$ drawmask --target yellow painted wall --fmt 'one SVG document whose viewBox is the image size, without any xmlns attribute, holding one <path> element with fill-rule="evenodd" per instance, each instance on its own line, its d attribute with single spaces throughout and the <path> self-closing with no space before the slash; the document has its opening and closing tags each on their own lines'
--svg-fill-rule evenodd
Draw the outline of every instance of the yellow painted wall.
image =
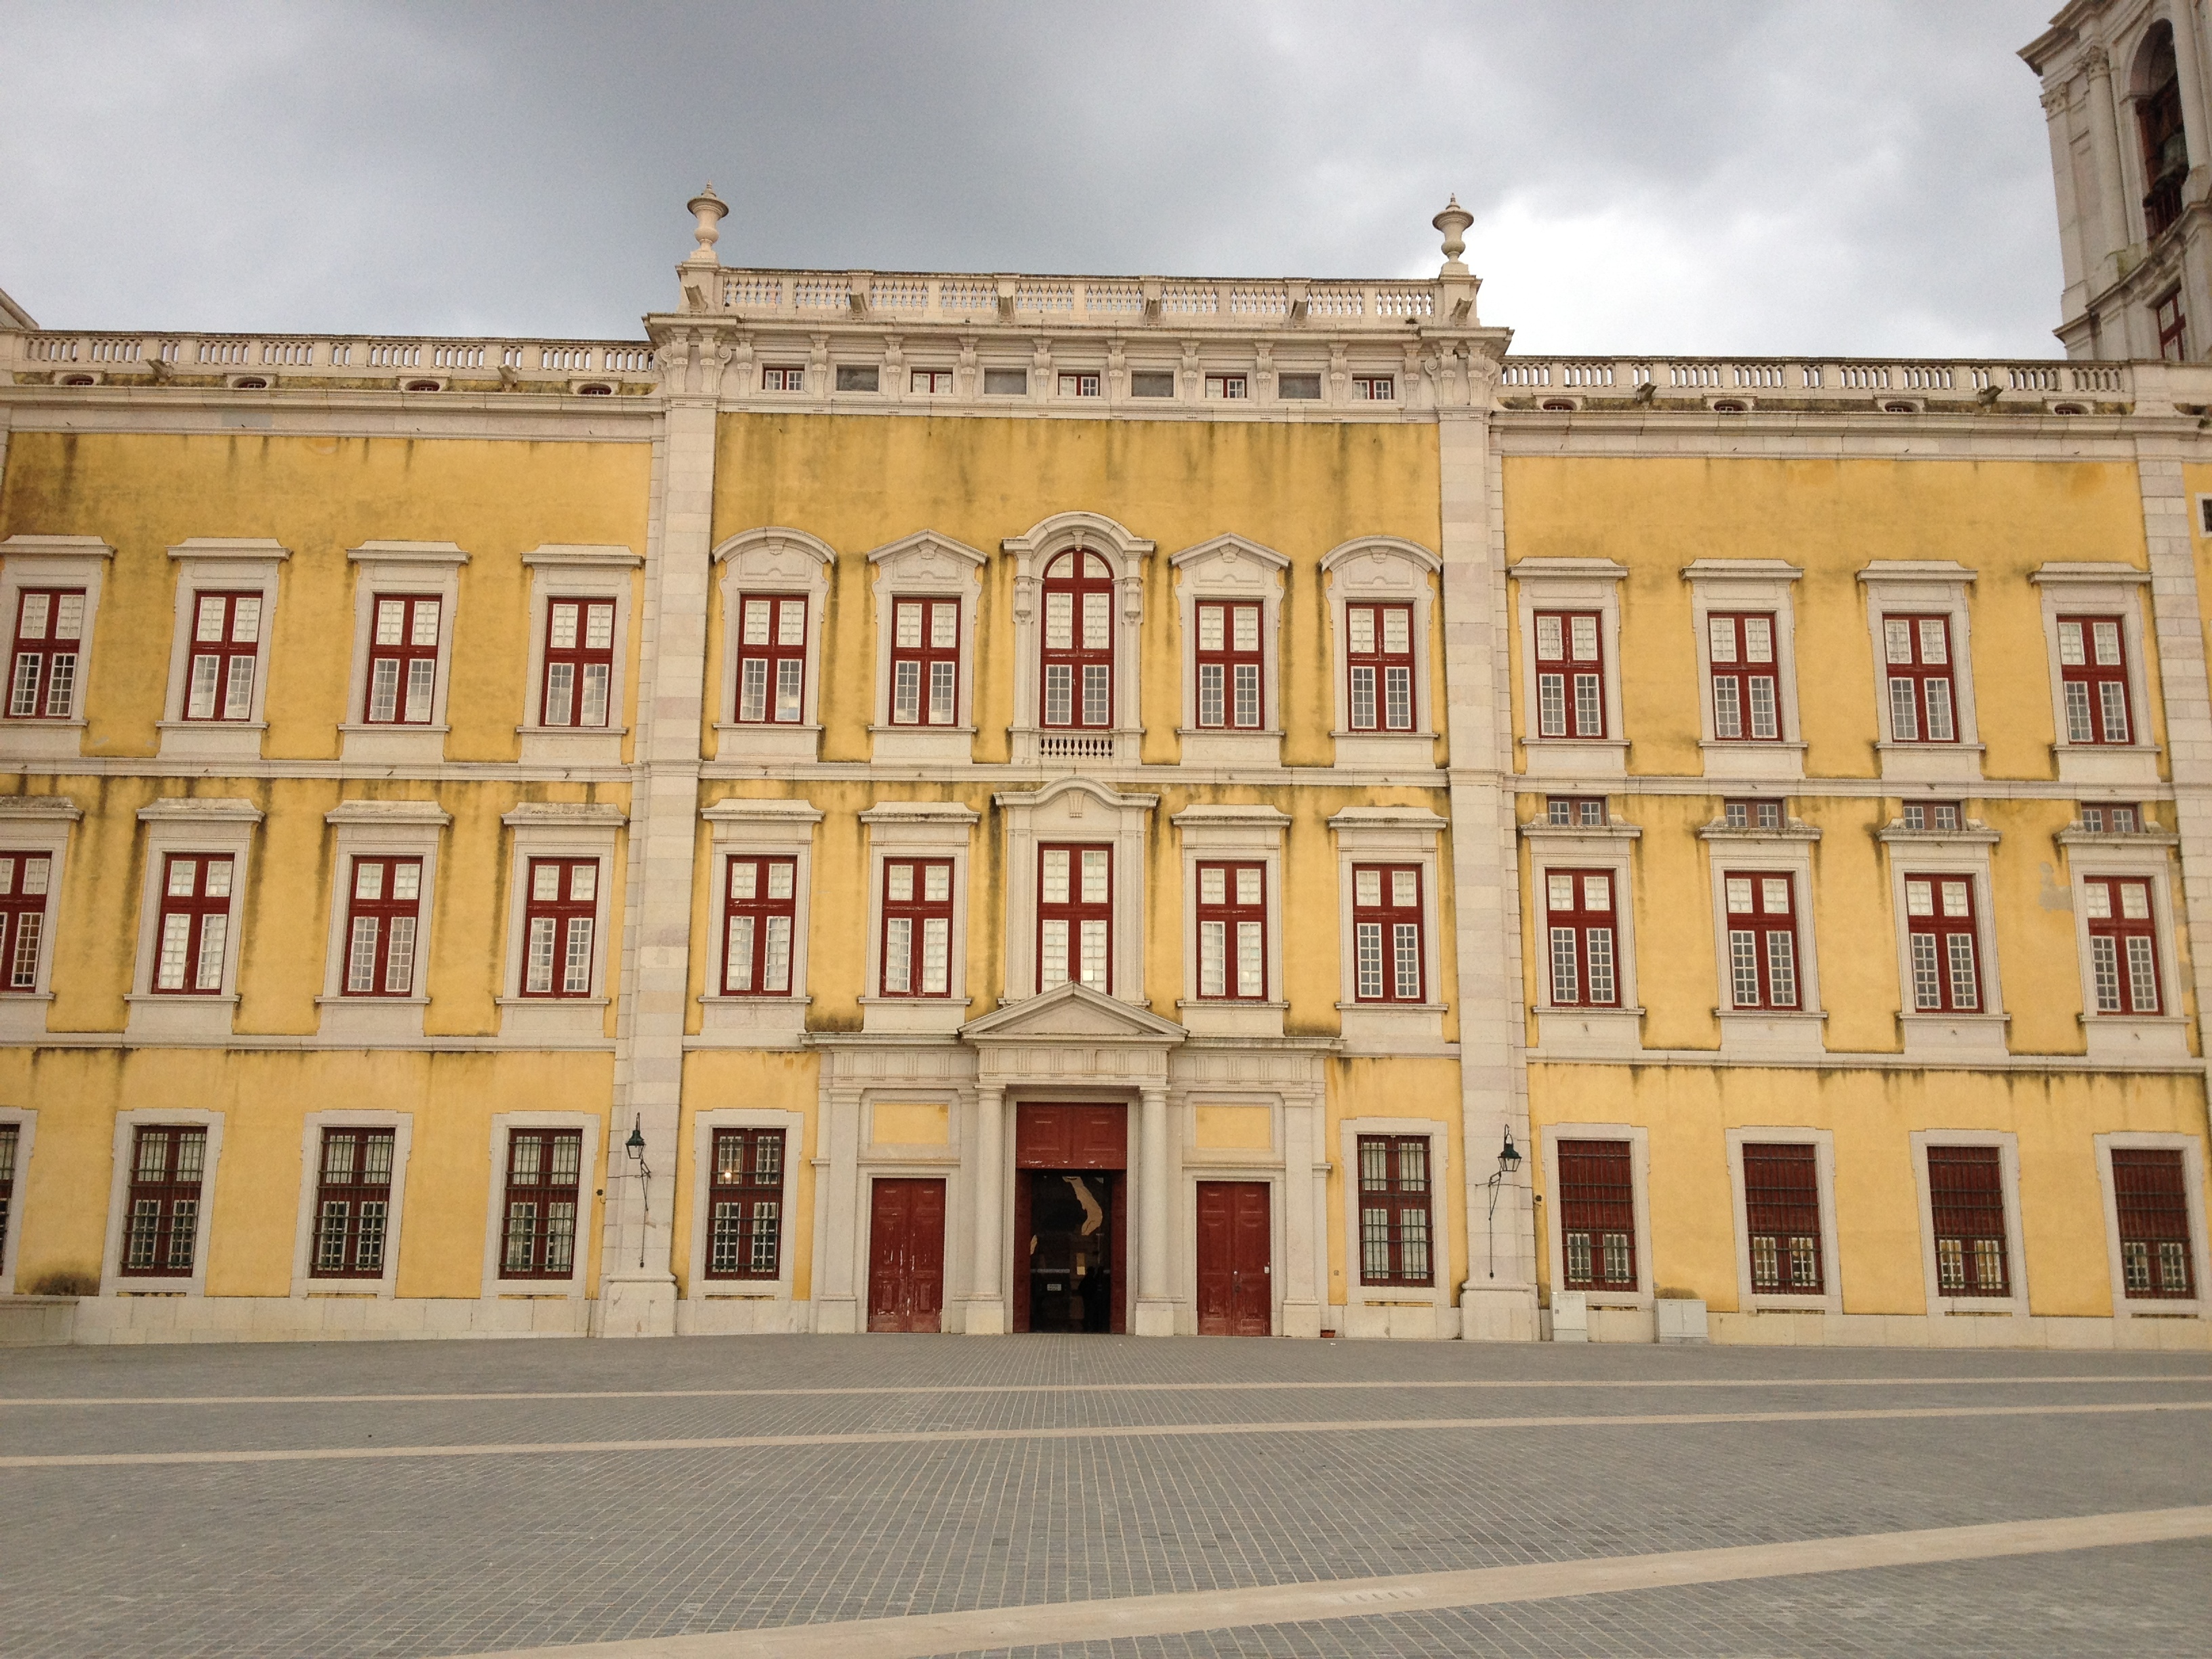
<svg viewBox="0 0 2212 1659">
<path fill-rule="evenodd" d="M 790 1210 L 784 1237 L 793 1255 L 793 1298 L 803 1301 L 811 1297 L 816 1187 L 812 1165 L 817 1146 L 820 1055 L 811 1051 L 696 1050 L 685 1057 L 677 1167 L 672 1263 L 681 1294 L 690 1293 L 696 1188 L 698 1182 L 696 1116 L 699 1112 L 738 1108 L 799 1112 L 805 1116 L 802 1133 L 786 1150 L 787 1185 Z"/>
<path fill-rule="evenodd" d="M 1425 1120 L 1444 1127 L 1448 1165 L 1432 1194 L 1431 1224 L 1437 1247 L 1436 1271 L 1449 1274 L 1439 1282 L 1450 1287 L 1449 1304 L 1458 1304 L 1457 1287 L 1466 1281 L 1468 1259 L 1465 1200 L 1466 1152 L 1457 1061 L 1444 1058 L 1371 1057 L 1329 1060 L 1326 1064 L 1328 1129 L 1324 1153 L 1335 1167 L 1327 1182 L 1328 1283 L 1325 1301 L 1338 1306 L 1361 1297 L 1357 1260 L 1346 1259 L 1346 1205 L 1357 1173 L 1344 1167 L 1341 1127 L 1346 1118 L 1393 1118 Z M 1407 1294 L 1397 1287 L 1372 1287 L 1363 1293 L 1384 1301 Z"/>
</svg>

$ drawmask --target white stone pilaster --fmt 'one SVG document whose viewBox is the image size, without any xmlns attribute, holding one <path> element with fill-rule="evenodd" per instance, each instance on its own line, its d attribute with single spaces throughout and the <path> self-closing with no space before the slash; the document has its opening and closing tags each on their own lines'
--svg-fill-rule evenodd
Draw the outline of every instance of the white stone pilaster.
<svg viewBox="0 0 2212 1659">
<path fill-rule="evenodd" d="M 1169 1257 L 1170 1185 L 1169 1168 L 1168 1093 L 1164 1087 L 1140 1090 L 1139 1125 L 1138 1303 L 1135 1310 L 1134 1334 L 1144 1336 L 1173 1335 L 1175 1328 L 1175 1310 L 1170 1296 Z"/>
<path fill-rule="evenodd" d="M 1004 1152 L 1006 1104 L 1003 1088 L 987 1085 L 976 1091 L 969 1186 L 973 1219 L 973 1257 L 971 1286 L 964 1329 L 970 1335 L 1000 1335 L 1009 1329 L 1007 1304 L 1003 1294 L 1006 1188 Z"/>
<path fill-rule="evenodd" d="M 813 1298 L 817 1334 L 852 1334 L 865 1326 L 860 1294 L 861 1267 L 857 1259 L 860 1220 L 857 1208 L 861 1198 L 859 1164 L 861 1094 L 858 1089 L 836 1088 L 825 1091 L 817 1131 L 818 1152 L 814 1166 L 817 1219 Z"/>
</svg>

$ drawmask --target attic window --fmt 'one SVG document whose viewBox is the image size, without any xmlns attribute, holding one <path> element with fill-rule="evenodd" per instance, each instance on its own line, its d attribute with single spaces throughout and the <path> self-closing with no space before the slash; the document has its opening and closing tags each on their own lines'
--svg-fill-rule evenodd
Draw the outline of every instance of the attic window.
<svg viewBox="0 0 2212 1659">
<path fill-rule="evenodd" d="M 1882 404 L 1882 411 L 1895 414 L 1911 414 L 1917 412 L 1913 404 L 1902 401 L 1891 401 Z"/>
<path fill-rule="evenodd" d="M 412 392 L 438 392 L 441 389 L 440 383 L 433 380 L 418 380 L 406 382 L 403 390 Z M 249 387 L 256 389 L 266 388 L 266 381 L 257 379 L 241 380 L 238 384 L 242 388 Z"/>
<path fill-rule="evenodd" d="M 612 396 L 614 388 L 608 384 L 594 382 L 580 385 L 576 389 L 578 395 L 589 396 Z"/>
<path fill-rule="evenodd" d="M 984 372 L 984 393 L 988 396 L 1024 396 L 1028 391 L 1028 373 L 1025 369 L 986 368 Z"/>
<path fill-rule="evenodd" d="M 1747 412 L 1747 406 L 1742 401 L 1724 399 L 1717 401 L 1712 404 L 1713 410 L 1719 413 L 1739 414 Z"/>
<path fill-rule="evenodd" d="M 1284 374 L 1278 378 L 1279 397 L 1287 400 L 1319 400 L 1321 397 L 1321 374 Z"/>
<path fill-rule="evenodd" d="M 840 392 L 876 392 L 879 388 L 879 370 L 875 365 L 839 364 L 836 371 L 836 389 Z"/>
<path fill-rule="evenodd" d="M 1175 394 L 1175 376 L 1171 371 L 1139 371 L 1131 374 L 1131 396 L 1141 398 L 1172 398 Z"/>
<path fill-rule="evenodd" d="M 1565 399 L 1547 399 L 1540 405 L 1543 410 L 1548 412 L 1573 412 L 1577 406 L 1572 401 Z"/>
<path fill-rule="evenodd" d="M 2053 405 L 2052 413 L 2063 416 L 2075 416 L 2083 415 L 2088 412 L 2085 405 L 2068 403 Z"/>
</svg>

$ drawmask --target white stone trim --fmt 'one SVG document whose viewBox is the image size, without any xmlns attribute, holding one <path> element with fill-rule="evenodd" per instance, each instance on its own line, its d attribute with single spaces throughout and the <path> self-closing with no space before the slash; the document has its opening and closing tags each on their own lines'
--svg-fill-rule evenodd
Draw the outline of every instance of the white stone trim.
<svg viewBox="0 0 2212 1659">
<path fill-rule="evenodd" d="M 1899 1019 L 1905 1056 L 1933 1061 L 2003 1058 L 2008 1052 L 2008 1016 L 2003 999 L 1990 869 L 1992 852 L 2000 836 L 1977 820 L 1968 820 L 1962 830 L 1917 831 L 1904 829 L 1901 819 L 1893 821 L 1876 836 L 1887 850 L 1899 996 Z M 1922 1012 L 1915 1009 L 1905 884 L 1908 875 L 1965 874 L 1972 880 L 1977 957 L 1982 1007 L 1976 1014 Z"/>
<path fill-rule="evenodd" d="M 453 820 L 434 801 L 347 800 L 324 816 L 334 833 L 331 902 L 324 988 L 318 999 L 319 1036 L 341 1040 L 355 1038 L 374 1044 L 419 1042 L 422 1038 L 438 859 L 443 831 Z M 379 854 L 422 859 L 414 992 L 408 997 L 348 996 L 343 990 L 348 951 L 347 916 L 356 858 Z"/>
<path fill-rule="evenodd" d="M 219 1042 L 231 1035 L 239 996 L 238 971 L 242 946 L 242 905 L 251 885 L 250 860 L 254 831 L 264 815 L 246 799 L 172 796 L 154 802 L 136 815 L 145 831 L 137 946 L 125 1036 L 127 1042 Z M 234 861 L 228 925 L 220 994 L 155 994 L 150 988 L 158 947 L 158 920 L 165 859 L 172 854 L 228 854 Z"/>
<path fill-rule="evenodd" d="M 17 1130 L 14 1182 L 6 1227 L 0 1231 L 0 1296 L 16 1294 L 20 1251 L 29 1167 L 36 1135 L 39 1110 L 34 1108 L 0 1106 L 0 1125 L 14 1125 Z"/>
<path fill-rule="evenodd" d="M 875 664 L 872 759 L 877 764 L 966 763 L 971 761 L 976 723 L 974 678 L 981 572 L 988 556 L 951 538 L 926 530 L 878 548 L 866 556 L 874 571 Z M 893 602 L 898 599 L 957 599 L 959 607 L 959 639 L 956 672 L 957 720 L 953 726 L 894 726 L 890 718 L 890 659 L 894 640 Z"/>
<path fill-rule="evenodd" d="M 1726 1129 L 1724 1138 L 1731 1188 L 1739 1310 L 1747 1313 L 1765 1310 L 1818 1312 L 1838 1316 L 1844 1312 L 1834 1186 L 1834 1135 L 1832 1130 L 1796 1127 L 1746 1127 Z M 1820 1212 L 1824 1291 L 1819 1295 L 1758 1291 L 1753 1289 L 1747 1217 L 1747 1186 L 1742 1152 L 1747 1144 L 1812 1145 L 1816 1150 L 1815 1166 Z"/>
<path fill-rule="evenodd" d="M 1649 1313 L 1654 1303 L 1655 1269 L 1650 1250 L 1649 1129 L 1624 1123 L 1568 1122 L 1547 1125 L 1541 1132 L 1541 1157 L 1546 1201 L 1537 1207 L 1544 1213 L 1551 1291 L 1554 1299 L 1566 1288 L 1564 1267 L 1564 1208 L 1559 1182 L 1558 1146 L 1563 1140 L 1626 1141 L 1629 1145 L 1635 1227 L 1638 1279 L 1634 1292 L 1605 1290 L 1575 1292 L 1590 1297 L 1592 1307 L 1632 1308 Z"/>
<path fill-rule="evenodd" d="M 1143 659 L 1142 619 L 1146 564 L 1157 548 L 1109 517 L 1091 512 L 1066 512 L 1046 518 L 1022 536 L 1003 538 L 1000 550 L 1015 562 L 1013 588 L 1014 702 L 1010 729 L 1012 763 L 1018 767 L 1133 764 L 1140 762 L 1144 729 L 1141 708 Z M 1077 547 L 1101 555 L 1112 570 L 1115 586 L 1113 723 L 1107 731 L 1046 732 L 1041 725 L 1042 616 L 1038 599 L 1046 567 L 1057 554 Z"/>
<path fill-rule="evenodd" d="M 1437 837 L 1449 826 L 1445 819 L 1422 807 L 1351 807 L 1327 820 L 1336 839 L 1340 957 L 1340 1028 L 1345 1052 L 1351 1054 L 1445 1054 L 1456 1052 L 1444 1042 L 1442 1025 L 1447 1005 L 1441 997 L 1440 882 L 1443 867 Z M 1427 999 L 1422 1005 L 1367 1003 L 1358 1000 L 1353 926 L 1353 864 L 1367 862 L 1413 863 L 1422 869 L 1424 983 Z"/>
<path fill-rule="evenodd" d="M 107 568 L 117 550 L 99 537 L 16 534 L 0 541 L 0 622 L 10 654 L 21 591 L 26 587 L 83 587 L 86 599 L 83 635 L 79 642 L 74 711 L 68 719 L 12 719 L 6 716 L 6 701 L 0 699 L 0 761 L 72 759 L 79 756 L 87 720 L 84 710 L 89 695 L 99 605 Z"/>
<path fill-rule="evenodd" d="M 347 557 L 355 566 L 354 641 L 344 722 L 339 726 L 343 761 L 415 764 L 443 762 L 448 725 L 448 696 L 457 617 L 459 570 L 471 556 L 452 543 L 369 540 L 349 550 Z M 441 629 L 430 720 L 427 726 L 368 723 L 366 717 L 368 671 L 374 619 L 374 601 L 380 589 L 398 595 L 434 595 L 441 599 Z"/>
<path fill-rule="evenodd" d="M 502 816 L 501 823 L 510 831 L 505 950 L 498 1006 L 501 1008 L 501 1036 L 521 1043 L 599 1047 L 605 1042 L 605 1012 L 612 999 L 610 978 L 616 896 L 611 891 L 617 842 L 628 820 L 620 809 L 606 805 L 526 802 Z M 533 857 L 597 860 L 592 994 L 588 998 L 523 997 L 521 988 L 526 940 L 524 923 L 529 862 Z"/>
<path fill-rule="evenodd" d="M 730 1108 L 696 1111 L 692 1122 L 691 1220 L 688 1273 L 679 1312 L 679 1334 L 803 1331 L 810 1318 L 793 1297 L 799 1240 L 796 1231 L 798 1182 L 812 1176 L 811 1164 L 801 1156 L 805 1144 L 805 1118 L 803 1113 L 782 1109 Z M 708 1212 L 714 1131 L 731 1128 L 780 1128 L 786 1133 L 777 1275 L 776 1279 L 708 1281 L 705 1274 L 711 1219 Z"/>
<path fill-rule="evenodd" d="M 1609 558 L 1542 557 L 1522 559 L 1506 568 L 1517 596 L 1517 633 L 1521 671 L 1522 771 L 1530 778 L 1617 780 L 1625 777 L 1627 750 L 1620 687 L 1620 586 L 1628 568 Z M 1539 610 L 1598 611 L 1608 736 L 1603 738 L 1545 738 L 1536 732 L 1539 709 L 1534 617 Z"/>
<path fill-rule="evenodd" d="M 1802 731 L 1795 647 L 1794 586 L 1805 573 L 1783 560 L 1759 558 L 1698 558 L 1680 572 L 1690 588 L 1698 672 L 1698 692 L 1705 775 L 1720 781 L 1784 785 L 1802 782 L 1806 745 Z M 1720 740 L 1716 734 L 1711 686 L 1710 615 L 1764 611 L 1774 612 L 1774 672 L 1777 682 L 1778 740 Z"/>
<path fill-rule="evenodd" d="M 2075 924 L 2077 965 L 2082 997 L 2081 1017 L 2088 1059 L 2100 1063 L 2122 1064 L 2145 1060 L 2179 1061 L 2190 1058 L 2188 1042 L 2191 1021 L 2182 1012 L 2185 988 L 2178 945 L 2183 921 L 2174 914 L 2169 836 L 2100 836 L 2067 830 L 2055 838 L 2066 855 L 2069 896 Z M 2149 885 L 2163 1012 L 2150 1018 L 2097 1013 L 2083 883 L 2092 877 L 2147 878 Z"/>
<path fill-rule="evenodd" d="M 1812 876 L 1812 853 L 1822 833 L 1792 817 L 1784 830 L 1730 830 L 1716 822 L 1698 831 L 1708 855 L 1717 998 L 1714 1012 L 1721 1030 L 1721 1055 L 1726 1058 L 1783 1056 L 1814 1057 L 1825 1052 L 1823 1032 L 1826 1015 L 1820 999 Z M 1796 1012 L 1738 1011 L 1733 1008 L 1724 878 L 1729 871 L 1791 876 L 1796 924 L 1800 1003 Z"/>
<path fill-rule="evenodd" d="M 993 798 L 1004 817 L 1006 840 L 1004 948 L 1006 1003 L 1024 1000 L 1038 994 L 1036 958 L 1038 848 L 1045 842 L 1109 843 L 1114 847 L 1111 995 L 1122 1001 L 1146 1004 L 1146 842 L 1150 816 L 1158 804 L 1158 795 L 1124 793 L 1088 778 L 1068 775 L 1033 792 L 1000 793 Z"/>
<path fill-rule="evenodd" d="M 1917 1186 L 1925 1301 L 1928 1317 L 1939 1320 L 1948 1315 L 2001 1313 L 2025 1318 L 2031 1310 L 2020 1201 L 2018 1136 L 2010 1131 L 1960 1130 L 1913 1131 L 1908 1137 Z M 1995 1146 L 1999 1149 L 2001 1184 L 2005 1211 L 2007 1262 L 2011 1294 L 2004 1297 L 1946 1296 L 1940 1291 L 1932 1212 L 1932 1194 L 1926 1156 L 1929 1146 Z"/>
<path fill-rule="evenodd" d="M 1436 765 L 1437 689 L 1431 684 L 1433 631 L 1442 562 L 1434 552 L 1401 538 L 1376 535 L 1354 538 L 1327 553 L 1319 565 L 1327 596 L 1332 645 L 1328 666 L 1331 679 L 1334 763 L 1340 768 L 1378 770 L 1433 769 Z M 1349 726 L 1347 603 L 1353 601 L 1408 604 L 1412 608 L 1413 729 L 1408 732 L 1353 732 Z"/>
<path fill-rule="evenodd" d="M 480 1297 L 486 1303 L 507 1299 L 584 1300 L 590 1273 L 592 1242 L 599 1234 L 599 1211 L 594 1200 L 602 1198 L 601 1156 L 608 1129 L 599 1115 L 591 1113 L 523 1111 L 493 1115 L 489 1130 L 489 1178 Z M 581 1131 L 574 1265 L 568 1280 L 543 1278 L 505 1279 L 501 1277 L 505 1214 L 504 1200 L 509 1132 L 539 1129 Z"/>
<path fill-rule="evenodd" d="M 2212 1318 L 2212 1297 L 2204 1293 L 2203 1279 L 2209 1254 L 2212 1254 L 2212 1236 L 2208 1235 L 2204 1140 L 2186 1133 L 2112 1131 L 2094 1136 L 2106 1229 L 2113 1316 L 2117 1319 L 2173 1317 Z M 2115 1150 L 2176 1150 L 2181 1153 L 2188 1220 L 2192 1280 L 2197 1294 L 2191 1298 L 2130 1298 L 2126 1293 L 2118 1218 L 2117 1192 L 2110 1154 Z"/>
<path fill-rule="evenodd" d="M 262 757 L 269 665 L 279 595 L 281 568 L 291 552 L 270 538 L 191 538 L 167 550 L 174 566 L 175 620 L 157 759 L 193 761 L 259 760 Z M 259 594 L 261 609 L 251 707 L 246 720 L 186 720 L 185 711 L 196 621 L 195 595 L 202 590 Z"/>
<path fill-rule="evenodd" d="M 714 679 L 718 700 L 710 712 L 718 760 L 751 763 L 809 763 L 817 760 L 821 732 L 820 677 L 830 570 L 837 561 L 836 550 L 818 538 L 793 528 L 773 526 L 749 530 L 727 538 L 714 548 L 710 561 L 720 569 L 717 582 L 721 624 L 721 659 Z M 741 636 L 740 598 L 745 593 L 803 597 L 807 602 L 807 627 L 800 722 L 739 723 L 736 719 L 737 678 Z"/>
<path fill-rule="evenodd" d="M 524 723 L 518 726 L 520 762 L 527 766 L 620 765 L 623 757 L 628 698 L 635 573 L 644 565 L 642 556 L 621 545 L 544 544 L 521 556 L 530 578 L 528 659 Z M 554 599 L 614 601 L 615 611 L 608 724 L 601 728 L 544 726 L 542 705 L 550 606 Z"/>
<path fill-rule="evenodd" d="M 1972 668 L 1970 592 L 1978 573 L 1954 561 L 1874 561 L 1856 574 L 1863 592 L 1871 652 L 1881 775 L 1884 781 L 1969 788 L 1982 781 L 1984 747 L 1979 736 Z M 1956 741 L 1949 744 L 1896 741 L 1891 726 L 1883 616 L 1890 611 L 1918 615 L 1942 614 L 1949 619 Z"/>
<path fill-rule="evenodd" d="M 952 1033 L 968 1020 L 972 1002 L 967 980 L 970 854 L 974 831 L 981 815 L 957 802 L 883 800 L 860 815 L 868 836 L 866 978 L 862 1003 L 864 1033 Z M 945 858 L 952 863 L 951 922 L 948 965 L 948 994 L 943 997 L 886 996 L 882 994 L 884 864 L 892 857 Z"/>
<path fill-rule="evenodd" d="M 1176 1004 L 1177 1017 L 1194 1036 L 1281 1037 L 1287 1002 L 1285 993 L 1282 938 L 1285 913 L 1283 839 L 1292 818 L 1270 805 L 1244 806 L 1193 806 L 1170 820 L 1180 832 L 1182 981 L 1184 995 Z M 1198 994 L 1197 865 L 1201 859 L 1255 861 L 1264 866 L 1266 974 L 1270 996 L 1263 1001 L 1201 999 Z"/>
<path fill-rule="evenodd" d="M 1642 1007 L 1638 979 L 1632 875 L 1640 828 L 1609 818 L 1606 826 L 1553 826 L 1540 821 L 1523 823 L 1519 831 L 1529 846 L 1531 925 L 1534 932 L 1535 1000 L 1533 1004 L 1542 1058 L 1547 1060 L 1635 1056 L 1642 1052 Z M 1620 1001 L 1616 1007 L 1559 1006 L 1552 1001 L 1546 873 L 1553 866 L 1565 869 L 1603 869 L 1612 872 L 1615 919 L 1615 973 Z"/>
<path fill-rule="evenodd" d="M 1345 1299 L 1339 1334 L 1345 1338 L 1442 1337 L 1458 1334 L 1451 1262 L 1454 1176 L 1449 1162 L 1449 1125 L 1435 1120 L 1382 1116 L 1344 1117 L 1339 1125 L 1338 1150 L 1344 1177 L 1341 1238 L 1345 1249 Z M 1362 1135 L 1420 1136 L 1429 1140 L 1431 1285 L 1368 1285 L 1363 1281 L 1359 1198 L 1360 1173 L 1356 1145 Z"/>
<path fill-rule="evenodd" d="M 222 1112 L 198 1109 L 126 1109 L 117 1112 L 112 1129 L 111 1181 L 100 1292 L 103 1297 L 129 1293 L 204 1296 L 225 1117 Z M 204 1127 L 207 1132 L 191 1273 L 179 1276 L 121 1275 L 135 1131 L 141 1127 Z"/>
<path fill-rule="evenodd" d="M 0 1042 L 36 1042 L 45 1036 L 51 1002 L 52 963 L 58 934 L 60 902 L 71 829 L 83 816 L 69 796 L 16 796 L 0 798 L 0 851 L 43 854 L 52 860 L 34 987 L 29 991 L 0 990 Z"/>
<path fill-rule="evenodd" d="M 2048 681 L 2053 717 L 2053 751 L 2061 783 L 2074 787 L 2159 787 L 2159 749 L 2150 739 L 2152 708 L 2145 659 L 2148 641 L 2143 623 L 2144 599 L 2152 580 L 2148 572 L 2110 562 L 2046 562 L 2028 576 L 2038 587 L 2046 648 Z M 2061 612 L 2112 612 L 2122 619 L 2130 711 L 2130 744 L 2124 745 L 2073 744 L 2068 741 L 2058 641 L 2058 618 Z"/>
<path fill-rule="evenodd" d="M 388 1301 L 396 1294 L 407 1165 L 411 1149 L 412 1113 L 375 1109 L 335 1109 L 308 1114 L 302 1122 L 301 1172 L 290 1296 L 299 1301 L 313 1296 L 368 1297 Z M 319 1190 L 322 1134 L 325 1128 L 391 1128 L 395 1133 L 382 1273 L 377 1278 L 314 1278 L 311 1272 L 317 1231 L 316 1195 Z"/>
<path fill-rule="evenodd" d="M 1284 729 L 1280 696 L 1280 629 L 1282 602 L 1291 561 L 1285 556 L 1249 539 L 1224 534 L 1174 555 L 1168 563 L 1180 576 L 1176 590 L 1180 629 L 1181 713 L 1178 732 L 1183 763 L 1279 767 Z M 1199 599 L 1261 603 L 1261 723 L 1260 729 L 1201 728 L 1197 724 L 1197 632 L 1194 611 Z"/>
<path fill-rule="evenodd" d="M 811 996 L 808 975 L 813 841 L 823 814 L 804 799 L 725 799 L 704 809 L 699 816 L 708 824 L 711 908 L 708 922 L 701 1037 L 701 1045 L 789 1048 L 803 1043 Z M 740 854 L 794 858 L 794 899 L 790 994 L 734 996 L 721 994 L 730 856 Z"/>
</svg>

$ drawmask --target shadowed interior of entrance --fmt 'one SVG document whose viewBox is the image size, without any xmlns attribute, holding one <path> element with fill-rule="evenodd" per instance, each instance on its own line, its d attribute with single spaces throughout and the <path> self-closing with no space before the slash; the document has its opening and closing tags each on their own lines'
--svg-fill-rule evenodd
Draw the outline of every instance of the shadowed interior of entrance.
<svg viewBox="0 0 2212 1659">
<path fill-rule="evenodd" d="M 1014 1330 L 1041 1332 L 1126 1332 L 1127 1321 L 1127 1113 L 1125 1105 L 1021 1103 L 1017 1108 L 1012 1278 Z"/>
</svg>

